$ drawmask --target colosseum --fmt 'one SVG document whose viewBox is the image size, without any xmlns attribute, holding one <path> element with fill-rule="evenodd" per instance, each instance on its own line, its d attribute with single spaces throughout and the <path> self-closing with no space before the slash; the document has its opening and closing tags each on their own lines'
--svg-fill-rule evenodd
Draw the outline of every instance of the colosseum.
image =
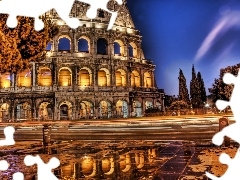
<svg viewBox="0 0 240 180">
<path fill-rule="evenodd" d="M 0 79 L 0 120 L 4 122 L 11 120 L 17 121 L 26 120 L 66 120 L 120 118 L 135 117 L 143 117 L 146 109 L 154 107 L 164 110 L 164 92 L 157 87 L 154 74 L 155 66 L 152 61 L 145 59 L 141 44 L 142 38 L 139 31 L 135 28 L 125 1 L 121 7 L 113 1 L 108 2 L 109 10 L 118 11 L 118 16 L 111 30 L 107 30 L 111 14 L 99 9 L 96 19 L 88 19 L 85 14 L 90 5 L 76 1 L 69 16 L 78 17 L 82 25 L 75 29 L 69 28 L 58 16 L 53 9 L 44 15 L 52 17 L 59 27 L 59 33 L 47 46 L 47 57 L 44 61 L 36 63 L 32 63 L 32 67 L 18 74 L 1 74 Z"/>
</svg>

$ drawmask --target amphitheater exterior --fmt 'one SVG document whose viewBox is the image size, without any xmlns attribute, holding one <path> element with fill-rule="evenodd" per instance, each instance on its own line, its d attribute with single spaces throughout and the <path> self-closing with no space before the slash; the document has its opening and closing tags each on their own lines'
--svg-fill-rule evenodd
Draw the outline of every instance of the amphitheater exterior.
<svg viewBox="0 0 240 180">
<path fill-rule="evenodd" d="M 45 15 L 51 16 L 59 26 L 61 32 L 47 45 L 47 56 L 46 60 L 37 63 L 33 63 L 31 68 L 17 74 L 12 74 L 8 73 L 0 75 L 0 120 L 4 122 L 10 120 L 18 121 L 23 120 L 67 120 L 115 118 L 140 117 L 144 116 L 146 109 L 154 107 L 164 111 L 164 92 L 157 87 L 154 74 L 155 66 L 152 61 L 145 59 L 141 44 L 142 38 L 139 31 L 135 29 L 133 22 L 125 1 L 123 6 L 117 6 L 112 0 L 108 5 L 110 9 L 119 11 L 118 16 L 112 30 L 107 30 L 108 23 L 111 16 L 110 14 L 100 10 L 97 15 L 97 18 L 91 20 L 86 17 L 86 12 L 89 5 L 77 1 L 74 5 L 70 15 L 79 18 L 82 24 L 78 29 L 70 29 L 58 16 L 53 9 Z"/>
</svg>

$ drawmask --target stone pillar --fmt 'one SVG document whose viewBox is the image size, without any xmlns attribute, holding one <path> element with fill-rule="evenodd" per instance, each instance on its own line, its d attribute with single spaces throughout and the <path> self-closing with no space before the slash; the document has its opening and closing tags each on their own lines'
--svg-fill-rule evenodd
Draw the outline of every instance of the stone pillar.
<svg viewBox="0 0 240 180">
<path fill-rule="evenodd" d="M 140 85 L 142 87 L 144 87 L 144 72 L 141 68 L 140 74 L 141 78 L 140 76 L 140 82 L 141 80 Z"/>
<path fill-rule="evenodd" d="M 44 126 L 42 130 L 43 132 L 43 145 L 46 146 L 50 145 L 51 143 L 51 125 L 49 124 L 44 124 Z"/>
<path fill-rule="evenodd" d="M 33 90 L 35 90 L 36 84 L 36 65 L 37 64 L 33 63 L 31 73 L 32 89 Z"/>
<path fill-rule="evenodd" d="M 144 98 L 142 98 L 142 116 L 146 115 L 145 114 L 146 107 L 145 102 L 146 102 Z"/>
</svg>

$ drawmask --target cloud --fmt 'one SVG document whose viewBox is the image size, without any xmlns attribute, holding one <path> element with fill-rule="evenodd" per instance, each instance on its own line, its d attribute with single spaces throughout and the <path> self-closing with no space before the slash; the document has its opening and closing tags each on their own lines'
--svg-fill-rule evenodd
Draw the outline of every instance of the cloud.
<svg viewBox="0 0 240 180">
<path fill-rule="evenodd" d="M 195 62 L 199 61 L 199 60 L 209 52 L 212 47 L 216 42 L 218 40 L 231 29 L 234 28 L 236 28 L 240 30 L 240 12 L 238 11 L 231 11 L 226 15 L 222 16 L 219 20 L 214 27 L 207 36 L 203 42 L 201 46 L 197 52 L 195 58 Z"/>
</svg>

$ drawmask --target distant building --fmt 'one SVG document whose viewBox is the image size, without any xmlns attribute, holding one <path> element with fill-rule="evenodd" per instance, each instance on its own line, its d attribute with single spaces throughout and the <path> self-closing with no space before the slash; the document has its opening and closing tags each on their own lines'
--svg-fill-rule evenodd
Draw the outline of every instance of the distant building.
<svg viewBox="0 0 240 180">
<path fill-rule="evenodd" d="M 154 74 L 155 66 L 152 61 L 145 59 L 141 46 L 142 37 L 137 29 L 136 31 L 125 1 L 123 6 L 119 7 L 119 14 L 112 30 L 107 31 L 110 14 L 99 10 L 97 19 L 91 20 L 86 17 L 87 4 L 76 2 L 70 15 L 80 19 L 83 25 L 77 29 L 70 29 L 63 21 L 59 19 L 57 14 L 53 9 L 45 15 L 52 17 L 60 27 L 60 33 L 48 44 L 47 51 L 47 59 L 39 63 L 33 63 L 31 69 L 27 69 L 19 74 L 2 74 L 0 78 L 0 117 L 3 121 L 7 119 L 22 120 L 27 119 L 50 120 L 67 120 L 101 118 L 122 117 L 142 117 L 146 108 L 153 107 L 158 107 L 164 109 L 164 104 L 163 100 L 164 94 L 163 90 L 159 90 L 155 82 L 155 78 Z M 108 8 L 113 9 L 116 7 L 111 1 Z"/>
</svg>

